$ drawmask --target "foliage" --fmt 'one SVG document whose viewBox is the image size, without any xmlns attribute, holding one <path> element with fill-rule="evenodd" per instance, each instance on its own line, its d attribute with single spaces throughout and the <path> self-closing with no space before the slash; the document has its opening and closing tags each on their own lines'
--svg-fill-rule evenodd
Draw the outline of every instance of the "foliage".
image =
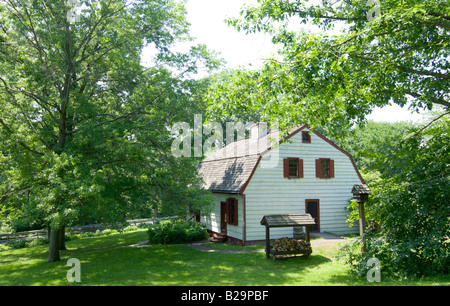
<svg viewBox="0 0 450 306">
<path fill-rule="evenodd" d="M 360 273 L 364 273 L 364 264 L 368 258 L 375 257 L 380 260 L 384 268 L 402 276 L 420 276 L 443 272 L 448 273 L 450 253 L 450 158 L 449 150 L 450 138 L 449 120 L 448 115 L 431 127 L 400 142 L 388 157 L 381 157 L 386 164 L 384 174 L 370 185 L 372 192 L 367 206 L 370 212 L 368 221 L 373 221 L 379 224 L 380 228 L 369 232 L 365 237 L 366 252 L 361 254 L 353 248 L 347 249 L 349 255 L 349 261 Z"/>
<path fill-rule="evenodd" d="M 357 167 L 367 173 L 371 171 L 378 171 L 382 173 L 387 173 L 389 164 L 385 161 L 392 158 L 392 153 L 397 151 L 402 141 L 412 134 L 411 129 L 418 126 L 410 122 L 379 122 L 369 121 L 364 124 L 359 125 L 351 128 L 346 139 L 335 140 L 340 146 L 350 153 L 354 160 Z M 372 179 L 368 177 L 369 181 Z"/>
<path fill-rule="evenodd" d="M 48 244 L 48 239 L 44 238 L 33 238 L 29 239 L 22 239 L 14 241 L 8 241 L 8 242 L 4 244 L 0 244 L 0 251 L 4 250 L 13 249 L 17 249 L 30 247 L 34 247 L 38 245 L 44 245 Z"/>
<path fill-rule="evenodd" d="M 241 19 L 229 18 L 228 23 L 237 29 L 248 32 L 265 32 L 273 36 L 273 42 L 283 46 L 278 57 L 267 60 L 263 68 L 256 71 L 237 70 L 231 77 L 219 81 L 211 88 L 208 98 L 211 105 L 211 116 L 216 117 L 259 112 L 262 119 L 268 122 L 278 121 L 282 129 L 307 123 L 313 128 L 322 127 L 335 136 L 342 136 L 354 122 L 364 122 L 367 115 L 376 107 L 383 107 L 393 102 L 403 107 L 410 103 L 410 110 L 432 109 L 433 105 L 449 107 L 449 80 L 450 30 L 449 1 L 421 0 L 407 0 L 403 1 L 381 0 L 379 8 L 381 13 L 373 20 L 367 16 L 376 9 L 367 1 L 353 0 L 347 1 L 259 0 L 255 7 L 245 6 L 241 12 Z M 312 33 L 291 25 L 311 22 L 323 31 L 336 30 L 333 34 L 322 32 Z"/>
<path fill-rule="evenodd" d="M 367 121 L 369 122 L 353 127 L 349 132 L 347 137 L 343 139 L 333 139 L 337 144 L 351 154 L 363 178 L 370 188 L 371 192 L 369 200 L 365 205 L 366 226 L 370 229 L 377 228 L 381 221 L 378 215 L 373 213 L 373 209 L 380 203 L 379 195 L 384 193 L 381 183 L 391 170 L 392 164 L 390 160 L 395 159 L 394 155 L 399 149 L 403 141 L 408 137 L 412 135 L 411 129 L 418 125 L 408 122 L 397 122 L 396 123 Z M 351 201 L 349 204 L 350 211 L 347 220 L 351 226 L 359 221 L 358 203 Z"/>
<path fill-rule="evenodd" d="M 149 244 L 167 244 L 188 243 L 207 239 L 208 235 L 206 228 L 203 224 L 196 222 L 190 221 L 177 220 L 158 224 L 148 230 Z"/>
<path fill-rule="evenodd" d="M 202 65 L 212 69 L 221 63 L 203 45 L 195 46 L 183 54 L 171 52 L 173 43 L 190 40 L 184 5 L 173 0 L 155 1 L 150 0 L 126 1 L 75 1 L 81 5 L 76 11 L 77 17 L 74 21 L 67 16 L 73 8 L 65 1 L 12 0 L 0 3 L 0 109 L 0 190 L 1 214 L 7 222 L 20 221 L 45 225 L 58 232 L 67 225 L 92 221 L 107 223 L 125 220 L 146 212 L 160 204 L 161 200 L 176 191 L 181 198 L 164 202 L 180 211 L 193 202 L 198 206 L 211 204 L 193 197 L 184 198 L 188 185 L 201 189 L 201 180 L 196 174 L 196 160 L 172 157 L 170 146 L 172 141 L 168 127 L 185 118 L 186 110 L 191 108 L 199 84 L 187 78 Z M 141 50 L 149 44 L 155 48 L 154 66 L 148 68 L 141 66 Z"/>
</svg>

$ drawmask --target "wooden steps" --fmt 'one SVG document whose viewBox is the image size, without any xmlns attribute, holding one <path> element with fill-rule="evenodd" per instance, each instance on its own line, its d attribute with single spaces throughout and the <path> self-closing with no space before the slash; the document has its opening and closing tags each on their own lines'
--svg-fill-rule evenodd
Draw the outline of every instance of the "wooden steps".
<svg viewBox="0 0 450 306">
<path fill-rule="evenodd" d="M 212 233 L 210 239 L 211 242 L 218 243 L 222 243 L 227 240 L 228 235 L 217 233 Z"/>
</svg>

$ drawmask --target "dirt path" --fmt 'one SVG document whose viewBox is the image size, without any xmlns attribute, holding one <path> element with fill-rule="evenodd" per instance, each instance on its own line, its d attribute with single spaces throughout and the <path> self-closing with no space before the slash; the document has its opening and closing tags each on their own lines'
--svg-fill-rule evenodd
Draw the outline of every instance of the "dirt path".
<svg viewBox="0 0 450 306">
<path fill-rule="evenodd" d="M 213 245 L 214 243 L 210 242 L 208 240 L 195 243 L 187 244 L 180 244 L 185 245 L 204 252 L 208 252 L 215 253 L 215 252 L 222 253 L 237 253 L 235 254 L 244 253 L 250 253 L 265 252 L 265 249 L 251 250 L 231 250 L 215 249 L 207 245 L 209 244 Z M 333 234 L 325 233 L 318 233 L 311 237 L 316 238 L 323 238 L 321 239 L 315 239 L 311 241 L 311 245 L 326 244 L 343 242 L 346 240 L 339 236 Z M 148 241 L 143 241 L 138 243 L 130 245 L 126 245 L 111 247 L 102 249 L 90 250 L 85 252 L 81 252 L 78 254 L 97 252 L 109 249 L 123 248 L 128 247 L 134 247 L 138 248 L 143 247 L 152 247 L 152 245 L 148 244 Z"/>
<path fill-rule="evenodd" d="M 203 242 L 189 244 L 187 245 L 198 250 L 206 252 L 210 252 L 231 253 L 246 253 L 265 252 L 265 249 L 253 250 L 229 250 L 215 249 L 206 245 L 211 242 L 205 241 Z M 312 240 L 311 245 L 327 244 L 344 242 L 346 240 L 339 236 L 331 234 L 325 233 L 316 234 L 317 238 L 324 238 L 322 239 Z"/>
</svg>

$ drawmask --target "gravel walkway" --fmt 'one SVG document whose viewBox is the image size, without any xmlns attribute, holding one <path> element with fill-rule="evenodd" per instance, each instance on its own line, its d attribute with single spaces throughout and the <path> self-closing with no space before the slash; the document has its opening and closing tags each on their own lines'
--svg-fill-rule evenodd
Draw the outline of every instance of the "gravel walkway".
<svg viewBox="0 0 450 306">
<path fill-rule="evenodd" d="M 248 253 L 261 252 L 265 252 L 265 249 L 255 250 L 224 250 L 211 248 L 206 245 L 211 242 L 207 241 L 204 241 L 187 245 L 191 247 L 202 251 L 209 252 L 232 253 Z M 346 238 L 330 233 L 325 232 L 321 233 L 311 233 L 311 238 L 322 238 L 324 239 L 312 240 L 311 245 L 325 244 L 330 243 L 335 243 L 344 242 Z"/>
<path fill-rule="evenodd" d="M 265 252 L 265 249 L 251 250 L 229 250 L 215 249 L 208 246 L 208 244 L 215 244 L 207 240 L 194 243 L 186 245 L 201 251 L 215 253 L 213 252 L 224 253 L 248 253 Z M 333 234 L 327 233 L 314 233 L 316 234 L 311 234 L 311 238 L 324 238 L 317 240 L 312 240 L 311 245 L 323 244 L 330 243 L 336 243 L 345 241 L 345 239 L 339 236 Z M 148 240 L 134 244 L 130 245 L 126 245 L 111 247 L 104 249 L 92 250 L 84 252 L 78 253 L 79 254 L 97 252 L 102 251 L 108 249 L 113 249 L 131 247 L 141 248 L 142 247 L 152 247 L 152 245 L 148 244 Z M 71 255 L 69 253 L 64 255 Z M 187 244 L 180 244 L 185 245 Z"/>
</svg>

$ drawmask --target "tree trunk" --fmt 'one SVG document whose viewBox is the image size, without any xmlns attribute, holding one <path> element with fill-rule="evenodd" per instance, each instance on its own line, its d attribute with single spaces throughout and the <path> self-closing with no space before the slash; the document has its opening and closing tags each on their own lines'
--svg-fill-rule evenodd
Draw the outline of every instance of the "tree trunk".
<svg viewBox="0 0 450 306">
<path fill-rule="evenodd" d="M 48 262 L 53 262 L 62 260 L 60 258 L 59 250 L 60 234 L 61 230 L 55 230 L 51 227 L 49 231 L 50 234 L 48 240 L 49 238 L 49 245 Z"/>
<path fill-rule="evenodd" d="M 59 235 L 59 250 L 66 250 L 65 241 L 65 227 L 63 226 L 61 230 L 58 232 L 60 232 Z"/>
<path fill-rule="evenodd" d="M 154 211 L 154 218 L 158 218 L 158 203 L 155 203 L 153 207 Z"/>
</svg>

